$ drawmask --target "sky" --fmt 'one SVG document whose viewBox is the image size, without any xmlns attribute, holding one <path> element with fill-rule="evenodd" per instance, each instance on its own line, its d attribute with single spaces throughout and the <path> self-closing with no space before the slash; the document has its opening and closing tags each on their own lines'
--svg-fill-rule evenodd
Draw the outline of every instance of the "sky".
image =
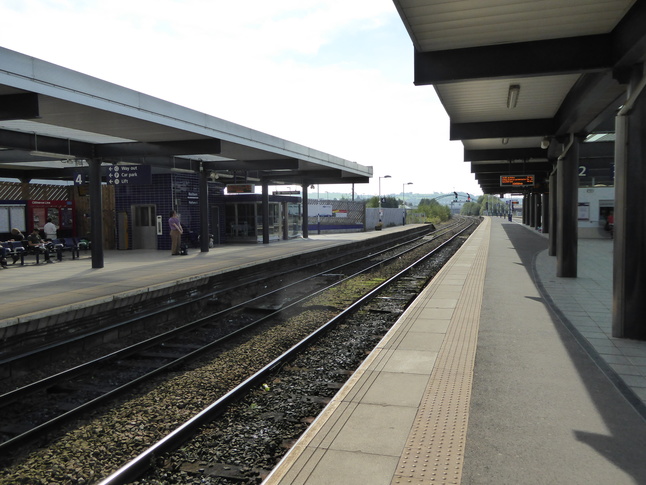
<svg viewBox="0 0 646 485">
<path fill-rule="evenodd" d="M 0 0 L 0 46 L 150 95 L 373 168 L 371 184 L 355 184 L 356 195 L 377 195 L 381 184 L 381 194 L 464 192 L 482 194 L 468 163 L 463 161 L 463 144 L 449 141 L 449 119 L 432 86 L 413 86 L 413 45 L 391 0 Z M 319 191 L 351 192 L 351 185 L 320 186 Z"/>
</svg>

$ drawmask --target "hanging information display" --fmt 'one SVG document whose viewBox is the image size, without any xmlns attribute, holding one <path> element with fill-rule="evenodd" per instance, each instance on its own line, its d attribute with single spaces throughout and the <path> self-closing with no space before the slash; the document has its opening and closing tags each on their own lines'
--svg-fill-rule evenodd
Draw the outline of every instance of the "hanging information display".
<svg viewBox="0 0 646 485">
<path fill-rule="evenodd" d="M 534 186 L 535 176 L 533 175 L 508 175 L 504 176 L 500 176 L 500 187 L 519 187 Z"/>
</svg>

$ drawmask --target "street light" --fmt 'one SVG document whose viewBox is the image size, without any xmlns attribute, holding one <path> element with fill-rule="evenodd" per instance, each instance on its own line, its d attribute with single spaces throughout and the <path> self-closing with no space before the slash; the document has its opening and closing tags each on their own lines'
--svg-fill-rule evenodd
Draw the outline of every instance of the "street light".
<svg viewBox="0 0 646 485">
<path fill-rule="evenodd" d="M 391 178 L 391 176 L 389 175 L 384 175 L 386 176 L 379 177 L 379 190 L 378 199 L 379 217 L 379 221 L 381 224 L 382 220 L 382 216 L 381 197 L 381 179 L 384 178 Z"/>
<path fill-rule="evenodd" d="M 409 183 L 404 183 L 402 187 L 402 203 L 404 206 L 405 209 L 404 194 L 405 196 L 405 187 L 406 185 L 410 185 L 414 184 L 411 182 L 407 182 Z"/>
</svg>

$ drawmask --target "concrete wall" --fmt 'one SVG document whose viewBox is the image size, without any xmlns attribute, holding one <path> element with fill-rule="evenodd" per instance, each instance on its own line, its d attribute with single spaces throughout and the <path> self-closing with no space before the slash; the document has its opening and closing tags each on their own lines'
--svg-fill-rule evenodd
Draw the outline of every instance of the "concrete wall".
<svg viewBox="0 0 646 485">
<path fill-rule="evenodd" d="M 403 225 L 405 214 L 405 209 L 399 208 L 382 208 L 383 214 L 382 219 L 383 227 L 389 227 Z M 366 231 L 374 230 L 374 229 L 379 220 L 379 208 L 366 208 Z"/>
</svg>

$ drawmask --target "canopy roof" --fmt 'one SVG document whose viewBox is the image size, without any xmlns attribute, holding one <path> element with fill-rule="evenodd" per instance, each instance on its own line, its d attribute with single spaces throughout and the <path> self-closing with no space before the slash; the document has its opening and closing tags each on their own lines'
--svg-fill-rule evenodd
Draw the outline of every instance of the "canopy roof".
<svg viewBox="0 0 646 485">
<path fill-rule="evenodd" d="M 646 55 L 646 2 L 641 0 L 549 0 L 537 1 L 515 0 L 393 0 L 413 42 L 415 50 L 415 85 L 433 85 L 450 118 L 450 138 L 464 142 L 464 161 L 469 163 L 484 193 L 506 192 L 500 186 L 500 175 L 536 174 L 540 189 L 552 166 L 569 134 L 585 137 L 589 134 L 614 132 L 613 116 L 625 101 L 627 85 L 633 66 L 644 62 Z M 612 143 L 595 136 L 596 143 L 583 144 L 582 157 L 590 159 L 592 165 L 612 161 Z"/>
<path fill-rule="evenodd" d="M 131 163 L 152 165 L 154 172 L 208 170 L 213 176 L 250 175 L 271 184 L 314 184 L 367 183 L 372 175 L 372 167 L 368 167 L 159 99 L 0 47 L 0 176 L 23 179 L 71 179 L 73 173 L 89 159 L 100 159 L 104 164 Z"/>
</svg>

